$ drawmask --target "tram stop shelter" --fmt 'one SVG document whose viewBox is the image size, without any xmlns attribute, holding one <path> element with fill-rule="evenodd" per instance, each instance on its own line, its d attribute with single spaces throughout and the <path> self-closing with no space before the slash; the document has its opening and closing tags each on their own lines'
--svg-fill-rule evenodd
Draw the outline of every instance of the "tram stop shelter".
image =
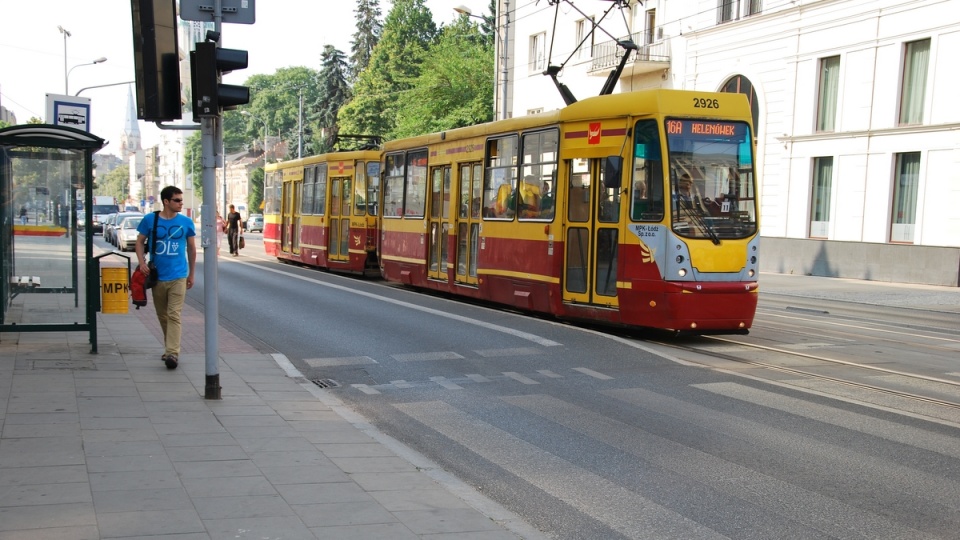
<svg viewBox="0 0 960 540">
<path fill-rule="evenodd" d="M 92 156 L 106 144 L 104 140 L 85 131 L 69 127 L 43 124 L 25 124 L 0 129 L 0 274 L 0 341 L 4 332 L 88 332 L 93 352 L 97 352 L 96 317 L 100 301 L 99 271 L 100 259 L 93 256 L 93 226 L 78 230 L 78 212 L 82 210 L 86 224 L 92 224 L 93 171 Z"/>
</svg>

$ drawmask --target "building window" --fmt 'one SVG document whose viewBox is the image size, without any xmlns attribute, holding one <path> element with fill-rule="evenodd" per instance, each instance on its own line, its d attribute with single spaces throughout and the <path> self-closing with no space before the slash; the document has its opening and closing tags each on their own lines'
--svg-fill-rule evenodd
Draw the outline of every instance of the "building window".
<svg viewBox="0 0 960 540">
<path fill-rule="evenodd" d="M 832 185 L 833 157 L 819 157 L 814 159 L 814 173 L 811 206 L 810 225 L 810 238 L 827 238 L 828 234 L 830 218 L 830 208 Z"/>
<path fill-rule="evenodd" d="M 529 68 L 531 72 L 543 72 L 546 67 L 546 36 L 544 32 L 530 37 L 530 45 Z"/>
<path fill-rule="evenodd" d="M 734 93 L 742 93 L 746 95 L 750 105 L 755 139 L 757 138 L 760 130 L 758 123 L 759 119 L 759 110 L 758 97 L 751 81 L 742 75 L 737 75 L 728 80 L 720 89 L 721 92 Z"/>
<path fill-rule="evenodd" d="M 901 92 L 900 125 L 922 124 L 923 120 L 924 99 L 926 91 L 926 84 L 930 50 L 930 40 L 926 39 L 905 44 L 903 71 L 903 80 Z"/>
<path fill-rule="evenodd" d="M 834 132 L 837 106 L 840 59 L 839 55 L 827 58 L 820 59 L 819 82 L 819 87 L 816 131 L 821 132 Z"/>
<path fill-rule="evenodd" d="M 592 54 L 594 42 L 593 23 L 593 18 L 588 19 L 583 19 L 576 22 L 576 42 L 578 48 L 576 54 L 576 59 L 587 59 L 592 58 Z"/>
<path fill-rule="evenodd" d="M 718 9 L 717 20 L 718 24 L 730 21 L 734 19 L 734 4 L 735 0 L 718 0 Z"/>
<path fill-rule="evenodd" d="M 745 0 L 747 12 L 746 16 L 758 14 L 762 12 L 762 0 Z"/>
<path fill-rule="evenodd" d="M 646 11 L 645 26 L 645 31 L 643 39 L 643 43 L 648 45 L 653 43 L 655 41 L 656 21 L 656 9 L 651 9 Z"/>
<path fill-rule="evenodd" d="M 895 177 L 894 181 L 891 236 L 891 242 L 913 243 L 916 220 L 917 198 L 919 180 L 920 160 L 920 152 L 896 153 Z"/>
</svg>

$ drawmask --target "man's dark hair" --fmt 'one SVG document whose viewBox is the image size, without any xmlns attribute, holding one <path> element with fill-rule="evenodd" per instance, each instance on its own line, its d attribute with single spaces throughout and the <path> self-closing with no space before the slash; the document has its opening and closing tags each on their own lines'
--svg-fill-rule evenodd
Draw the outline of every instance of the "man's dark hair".
<svg viewBox="0 0 960 540">
<path fill-rule="evenodd" d="M 168 200 L 172 199 L 174 195 L 181 194 L 182 190 L 175 186 L 167 186 L 161 191 L 160 196 L 161 200 Z"/>
</svg>

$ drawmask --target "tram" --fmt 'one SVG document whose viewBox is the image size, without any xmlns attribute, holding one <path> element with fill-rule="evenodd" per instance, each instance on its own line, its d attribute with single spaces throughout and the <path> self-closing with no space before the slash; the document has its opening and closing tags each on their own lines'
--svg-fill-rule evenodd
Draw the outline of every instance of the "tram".
<svg viewBox="0 0 960 540">
<path fill-rule="evenodd" d="M 556 111 L 387 142 L 381 151 L 352 156 L 334 154 L 268 167 L 266 183 L 265 240 L 269 254 L 332 269 L 334 239 L 342 243 L 335 253 L 357 255 L 341 268 L 377 263 L 381 277 L 413 287 L 481 300 L 570 320 L 698 333 L 743 333 L 751 327 L 758 299 L 759 211 L 750 108 L 743 94 L 649 90 L 588 98 Z M 328 170 L 336 162 L 342 175 L 309 182 L 309 168 Z M 339 232 L 330 212 L 339 204 Z M 344 233 L 368 243 L 344 242 Z"/>
<path fill-rule="evenodd" d="M 281 260 L 325 268 L 334 271 L 371 276 L 380 275 L 376 249 L 377 226 L 376 205 L 380 174 L 380 152 L 376 150 L 359 150 L 327 154 L 267 165 L 264 172 L 264 244 L 266 253 Z"/>
</svg>

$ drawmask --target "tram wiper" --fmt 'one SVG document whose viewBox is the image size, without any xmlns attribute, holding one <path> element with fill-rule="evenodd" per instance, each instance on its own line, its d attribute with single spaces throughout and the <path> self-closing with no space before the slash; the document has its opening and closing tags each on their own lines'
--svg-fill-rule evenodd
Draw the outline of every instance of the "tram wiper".
<svg viewBox="0 0 960 540">
<path fill-rule="evenodd" d="M 685 214 L 695 225 L 703 230 L 709 237 L 714 245 L 720 245 L 721 243 L 720 239 L 713 227 L 704 219 L 704 215 L 699 206 L 686 201 L 680 201 L 680 206 L 683 210 Z"/>
</svg>

